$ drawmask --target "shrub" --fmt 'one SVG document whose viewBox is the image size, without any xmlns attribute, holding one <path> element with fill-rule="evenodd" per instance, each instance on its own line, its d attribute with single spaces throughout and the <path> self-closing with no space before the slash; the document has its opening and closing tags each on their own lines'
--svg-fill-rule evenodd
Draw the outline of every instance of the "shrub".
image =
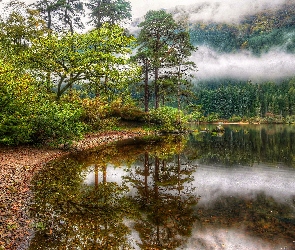
<svg viewBox="0 0 295 250">
<path fill-rule="evenodd" d="M 31 121 L 33 129 L 33 141 L 43 141 L 49 139 L 55 143 L 68 143 L 77 138 L 81 138 L 87 127 L 81 120 L 83 109 L 74 103 L 61 103 L 45 101 Z"/>
<path fill-rule="evenodd" d="M 212 113 L 210 114 L 206 117 L 205 117 L 204 121 L 207 122 L 215 122 L 219 121 L 220 117 L 219 119 L 219 114 L 217 113 Z"/>
<path fill-rule="evenodd" d="M 241 122 L 243 120 L 242 117 L 234 115 L 228 120 L 231 122 Z"/>
<path fill-rule="evenodd" d="M 292 116 L 286 116 L 285 121 L 288 125 L 289 124 L 295 123 L 295 115 L 290 115 Z"/>
<path fill-rule="evenodd" d="M 149 121 L 156 124 L 160 125 L 160 128 L 165 131 L 181 130 L 185 130 L 185 126 L 188 120 L 188 117 L 184 115 L 182 111 L 179 111 L 178 109 L 171 107 L 166 106 L 155 109 L 154 109 L 149 112 Z"/>
<path fill-rule="evenodd" d="M 200 111 L 196 111 L 192 112 L 190 115 L 189 113 L 188 120 L 192 122 L 196 122 L 196 121 L 198 122 L 203 120 L 204 118 L 201 112 Z"/>
<path fill-rule="evenodd" d="M 77 102 L 70 103 L 58 102 L 53 101 L 50 95 L 44 87 L 40 83 L 35 81 L 31 76 L 15 69 L 12 66 L 5 64 L 0 60 L 0 137 L 0 143 L 5 144 L 17 144 L 32 143 L 47 140 L 55 140 L 59 143 L 67 142 L 77 137 L 80 137 L 85 129 L 85 125 L 81 121 L 82 109 Z"/>
</svg>

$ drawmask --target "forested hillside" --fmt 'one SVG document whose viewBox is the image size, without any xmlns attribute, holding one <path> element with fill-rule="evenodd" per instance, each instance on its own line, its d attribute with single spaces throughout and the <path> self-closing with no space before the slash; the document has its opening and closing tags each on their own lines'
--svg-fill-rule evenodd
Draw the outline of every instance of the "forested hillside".
<svg viewBox="0 0 295 250">
<path fill-rule="evenodd" d="M 204 45 L 209 46 L 220 52 L 236 52 L 240 50 L 249 50 L 255 54 L 259 55 L 268 51 L 274 47 L 278 47 L 289 52 L 294 52 L 295 44 L 294 30 L 295 22 L 295 4 L 286 4 L 277 9 L 267 9 L 261 12 L 243 17 L 239 23 L 205 22 L 193 22 L 184 16 L 189 14 L 181 12 L 181 9 L 176 9 L 172 11 L 173 14 L 186 22 L 191 36 L 191 40 L 194 45 Z"/>
</svg>

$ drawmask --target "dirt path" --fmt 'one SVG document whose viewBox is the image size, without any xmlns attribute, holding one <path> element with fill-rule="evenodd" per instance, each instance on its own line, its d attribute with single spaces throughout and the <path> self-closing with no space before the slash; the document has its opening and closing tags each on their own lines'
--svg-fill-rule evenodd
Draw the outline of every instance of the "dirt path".
<svg viewBox="0 0 295 250">
<path fill-rule="evenodd" d="M 69 150 L 55 150 L 43 148 L 36 148 L 27 146 L 15 147 L 12 148 L 8 147 L 0 148 L 0 250 L 13 249 L 19 249 L 20 244 L 27 241 L 29 234 L 29 229 L 32 223 L 27 215 L 27 204 L 31 197 L 30 188 L 30 183 L 34 174 L 42 168 L 49 161 L 67 154 L 73 150 L 79 151 L 91 148 L 108 143 L 113 141 L 136 137 L 144 134 L 145 133 L 139 130 L 138 131 L 118 132 L 113 132 L 94 134 L 87 136 L 81 141 L 77 143 Z"/>
</svg>

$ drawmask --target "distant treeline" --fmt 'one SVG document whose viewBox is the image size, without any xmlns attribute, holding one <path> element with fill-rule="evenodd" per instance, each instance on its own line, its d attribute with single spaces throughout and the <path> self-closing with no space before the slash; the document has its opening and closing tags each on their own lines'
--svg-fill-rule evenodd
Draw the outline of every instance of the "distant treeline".
<svg viewBox="0 0 295 250">
<path fill-rule="evenodd" d="M 213 83 L 203 82 L 198 84 L 196 88 L 196 95 L 197 99 L 195 104 L 200 105 L 205 116 L 207 116 L 213 113 L 218 115 L 218 117 L 227 119 L 236 116 L 249 118 L 250 117 L 279 117 L 286 118 L 295 115 L 295 78 L 286 80 L 278 84 L 271 82 L 258 84 L 250 82 L 241 82 L 237 83 L 233 82 L 221 83 Z"/>
</svg>

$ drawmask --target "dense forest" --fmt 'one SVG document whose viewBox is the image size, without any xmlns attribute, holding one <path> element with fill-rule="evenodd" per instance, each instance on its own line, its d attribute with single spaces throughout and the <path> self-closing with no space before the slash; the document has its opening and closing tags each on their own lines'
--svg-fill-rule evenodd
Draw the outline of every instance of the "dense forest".
<svg viewBox="0 0 295 250">
<path fill-rule="evenodd" d="M 294 79 L 290 79 L 278 84 L 272 82 L 268 82 L 260 84 L 249 82 L 241 82 L 237 83 L 229 81 L 226 83 L 221 83 L 220 85 L 204 83 L 200 83 L 196 88 L 198 100 L 194 103 L 202 107 L 205 116 L 208 116 L 208 121 L 217 120 L 221 118 L 233 121 L 239 121 L 243 120 L 253 122 L 282 123 L 290 123 L 294 121 L 295 109 L 295 101 L 294 97 L 295 85 Z"/>
<path fill-rule="evenodd" d="M 68 142 L 81 137 L 86 133 L 106 129 L 119 129 L 121 121 L 133 121 L 158 125 L 163 130 L 183 129 L 186 121 L 204 121 L 209 122 L 227 118 L 232 121 L 267 122 L 293 122 L 295 113 L 294 79 L 286 79 L 279 83 L 275 82 L 259 83 L 219 79 L 208 82 L 197 82 L 193 77 L 197 69 L 197 63 L 191 60 L 192 53 L 197 53 L 197 46 L 204 45 L 211 47 L 221 52 L 233 52 L 245 49 L 258 56 L 275 46 L 279 46 L 289 53 L 293 53 L 295 41 L 293 33 L 295 7 L 291 4 L 280 9 L 246 17 L 237 25 L 218 23 L 188 23 L 180 22 L 174 18 L 174 14 L 163 10 L 147 12 L 142 21 L 138 24 L 139 32 L 133 36 L 124 26 L 131 18 L 131 5 L 129 1 L 121 0 L 91 0 L 86 3 L 79 0 L 46 1 L 39 0 L 30 5 L 20 1 L 11 1 L 3 6 L 0 21 L 0 144 L 46 143 L 57 144 Z"/>
</svg>

